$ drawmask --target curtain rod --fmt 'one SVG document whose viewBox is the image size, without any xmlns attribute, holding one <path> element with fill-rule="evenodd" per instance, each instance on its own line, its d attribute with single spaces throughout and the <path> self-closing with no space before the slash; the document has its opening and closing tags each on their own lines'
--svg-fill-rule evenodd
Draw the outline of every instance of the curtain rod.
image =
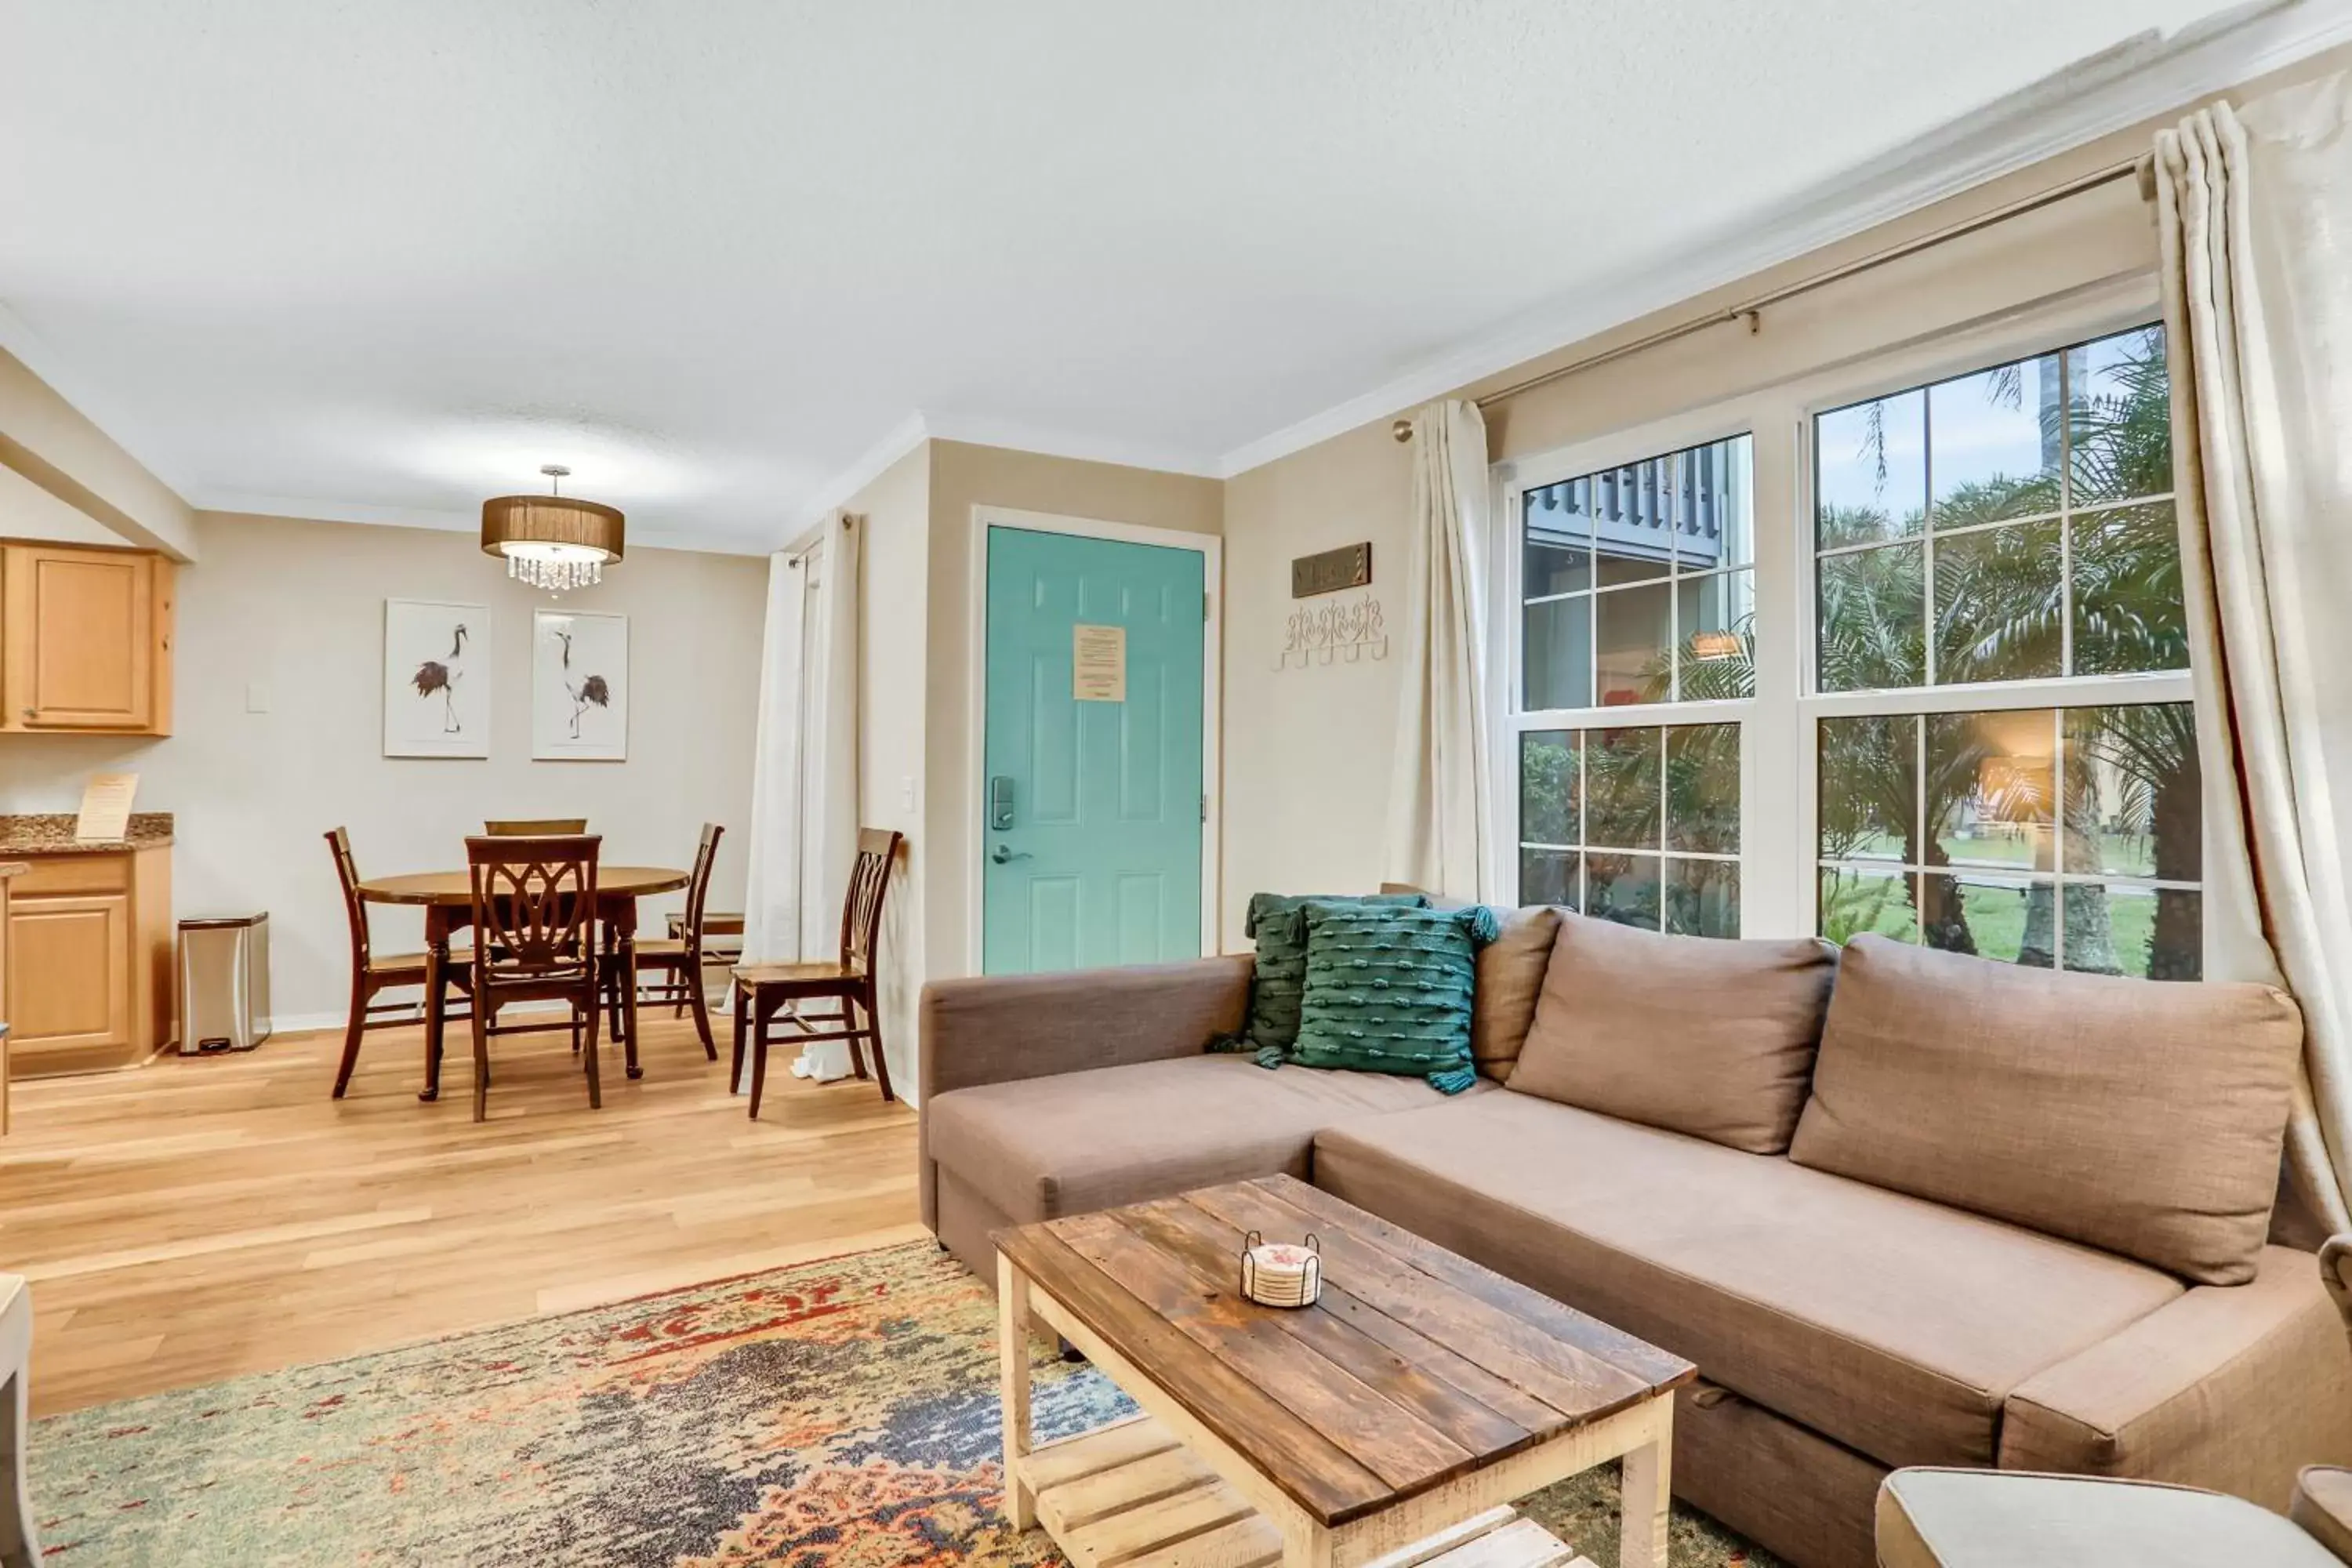
<svg viewBox="0 0 2352 1568">
<path fill-rule="evenodd" d="M 1664 328 L 1635 340 L 1531 375 L 1475 399 L 1481 410 L 1517 395 L 1628 356 L 1645 352 L 1703 331 L 1745 320 L 1752 334 L 1760 329 L 1760 310 L 2125 179 L 2137 179 L 2143 200 L 2153 200 L 2153 156 L 2144 155 L 2132 161 L 2111 165 L 2011 203 L 1781 287 L 1727 308 Z M 1412 420 L 1400 417 L 1391 427 L 1397 442 L 1411 440 Z"/>
</svg>

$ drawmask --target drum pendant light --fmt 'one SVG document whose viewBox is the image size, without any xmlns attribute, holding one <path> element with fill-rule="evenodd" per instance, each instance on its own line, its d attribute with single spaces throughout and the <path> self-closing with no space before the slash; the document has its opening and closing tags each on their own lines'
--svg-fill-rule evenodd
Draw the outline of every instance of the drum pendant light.
<svg viewBox="0 0 2352 1568">
<path fill-rule="evenodd" d="M 554 594 L 600 582 L 603 566 L 620 561 L 625 546 L 625 517 L 619 510 L 598 503 L 560 495 L 560 483 L 571 471 L 562 465 L 549 464 L 539 470 L 551 481 L 550 494 L 498 497 L 483 502 L 480 540 L 483 552 L 506 558 L 509 576 Z"/>
</svg>

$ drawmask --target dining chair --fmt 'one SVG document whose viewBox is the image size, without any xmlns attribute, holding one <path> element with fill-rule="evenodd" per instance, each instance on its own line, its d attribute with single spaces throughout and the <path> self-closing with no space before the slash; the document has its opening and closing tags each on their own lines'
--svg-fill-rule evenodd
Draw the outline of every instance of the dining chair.
<svg viewBox="0 0 2352 1568">
<path fill-rule="evenodd" d="M 568 1003 L 574 1042 L 584 1057 L 591 1108 L 602 1107 L 597 1052 L 599 963 L 595 935 L 600 837 L 591 835 L 484 836 L 467 838 L 472 918 L 477 931 L 472 960 L 472 1031 L 475 1063 L 474 1121 L 486 1120 L 488 1080 L 488 1039 L 500 1009 L 510 1003 L 551 1000 Z"/>
<path fill-rule="evenodd" d="M 650 972 L 656 977 L 651 984 L 641 984 L 640 1000 L 691 1008 L 698 1035 L 709 1060 L 718 1060 L 704 994 L 704 966 L 710 959 L 703 937 L 704 911 L 722 826 L 706 823 L 701 830 L 687 891 L 687 907 L 668 938 L 641 940 L 635 943 L 636 964 L 641 975 Z"/>
<path fill-rule="evenodd" d="M 558 819 L 511 819 L 485 821 L 485 835 L 492 837 L 525 837 L 575 836 L 586 833 L 586 818 L 562 818 Z"/>
<path fill-rule="evenodd" d="M 879 1026 L 877 953 L 884 901 L 901 836 L 894 830 L 861 829 L 843 912 L 838 962 L 765 963 L 739 965 L 730 972 L 734 983 L 732 1093 L 740 1082 L 747 1044 L 752 1059 L 750 1116 L 758 1119 L 772 1031 L 779 1010 L 800 1032 L 786 1037 L 787 1043 L 801 1045 L 845 1040 L 857 1078 L 869 1077 L 860 1047 L 871 1046 L 874 1071 L 884 1100 L 893 1100 Z M 838 1014 L 803 1014 L 801 1005 L 811 1002 L 837 1002 Z M 831 1032 L 812 1028 L 814 1025 L 839 1025 Z"/>
<path fill-rule="evenodd" d="M 428 995 L 422 1004 L 373 1001 L 379 993 L 393 988 L 425 985 L 428 956 L 423 952 L 383 956 L 373 953 L 365 905 L 358 891 L 359 879 L 346 828 L 340 826 L 324 834 L 332 853 L 349 923 L 352 957 L 352 988 L 345 1041 L 331 1098 L 342 1099 L 354 1070 L 363 1034 L 368 1029 L 397 1026 L 419 1020 L 436 1001 L 441 1004 L 444 1023 L 466 1016 L 448 1003 L 446 991 L 440 999 Z M 444 978 L 457 993 L 470 991 L 471 952 L 454 950 Z"/>
</svg>

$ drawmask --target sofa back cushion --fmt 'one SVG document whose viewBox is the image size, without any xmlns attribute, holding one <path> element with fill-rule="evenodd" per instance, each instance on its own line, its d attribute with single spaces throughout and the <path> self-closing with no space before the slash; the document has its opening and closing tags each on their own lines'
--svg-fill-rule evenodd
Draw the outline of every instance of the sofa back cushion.
<svg viewBox="0 0 2352 1568">
<path fill-rule="evenodd" d="M 1500 1081 L 1509 1081 L 1531 1026 L 1562 916 L 1557 908 L 1537 905 L 1514 910 L 1496 908 L 1498 935 L 1478 952 L 1470 1047 L 1478 1072 Z"/>
<path fill-rule="evenodd" d="M 1791 1155 L 1798 1163 L 2032 1227 L 2142 1260 L 2199 1284 L 2238 1285 L 2252 1279 L 2270 1221 L 2302 1035 L 2301 1013 L 2287 995 L 2263 984 L 2158 982 L 2022 968 L 1862 935 L 1848 945 Z"/>
<path fill-rule="evenodd" d="M 1573 914 L 1562 914 L 1528 1034 L 1509 1083 L 1511 1089 L 1758 1153 L 1785 1153 L 1802 1105 L 1837 963 L 1835 949 L 1815 939 L 1738 941 L 1660 934 Z"/>
</svg>

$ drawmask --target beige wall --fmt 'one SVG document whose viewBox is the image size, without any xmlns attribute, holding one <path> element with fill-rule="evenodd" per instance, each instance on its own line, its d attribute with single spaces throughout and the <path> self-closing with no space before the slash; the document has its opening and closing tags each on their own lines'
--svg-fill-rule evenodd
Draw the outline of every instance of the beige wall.
<svg viewBox="0 0 2352 1568">
<path fill-rule="evenodd" d="M 1223 486 L 1214 479 L 950 441 L 933 441 L 930 450 L 930 536 L 928 616 L 931 676 L 928 702 L 929 798 L 923 816 L 930 845 L 924 900 L 928 973 L 934 978 L 968 973 L 975 937 L 970 907 L 977 871 L 979 801 L 971 754 L 972 510 L 982 505 L 1211 535 L 1223 531 Z"/>
<path fill-rule="evenodd" d="M 530 612 L 548 600 L 509 581 L 470 536 L 448 532 L 202 513 L 197 519 L 198 560 L 180 568 L 175 735 L 161 741 L 47 735 L 0 737 L 0 812 L 72 810 L 91 771 L 120 768 L 140 773 L 139 807 L 175 813 L 174 892 L 178 912 L 268 910 L 271 917 L 274 1005 L 282 1024 L 341 1015 L 348 997 L 347 930 L 322 832 L 348 826 L 362 872 L 435 868 L 461 862 L 461 838 L 487 816 L 586 816 L 613 861 L 688 865 L 703 820 L 729 828 L 714 896 L 718 908 L 740 908 L 766 563 L 760 558 L 638 549 L 579 605 L 631 616 L 631 757 L 624 763 L 534 763 L 529 759 Z M 486 760 L 387 759 L 382 755 L 383 601 L 389 595 L 487 601 L 495 626 L 491 757 Z M 415 951 L 422 940 L 419 916 L 390 910 L 376 916 L 376 939 L 389 950 Z M 646 922 L 656 927 L 672 900 L 646 901 Z M 247 711 L 248 687 L 269 710 Z"/>
<path fill-rule="evenodd" d="M 102 526 L 86 513 L 62 500 L 8 467 L 0 464 L 0 536 L 79 543 L 122 544 L 125 537 Z"/>
<path fill-rule="evenodd" d="M 895 1084 L 915 1083 L 916 1005 L 924 972 L 924 872 L 929 851 L 921 815 L 926 771 L 925 699 L 929 642 L 923 615 L 929 559 L 930 473 L 928 449 L 919 445 L 852 498 L 843 510 L 861 517 L 859 764 L 861 825 L 904 833 L 908 843 L 886 899 L 880 957 L 881 1023 Z"/>
</svg>

